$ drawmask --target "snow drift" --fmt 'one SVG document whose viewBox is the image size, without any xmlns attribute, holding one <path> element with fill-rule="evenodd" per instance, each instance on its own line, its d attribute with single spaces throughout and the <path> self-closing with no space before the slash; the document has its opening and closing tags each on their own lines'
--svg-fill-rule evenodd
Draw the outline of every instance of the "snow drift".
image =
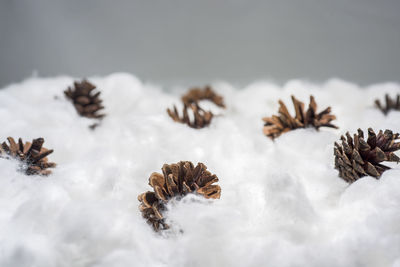
<svg viewBox="0 0 400 267">
<path fill-rule="evenodd" d="M 400 112 L 392 112 L 386 117 L 372 105 L 375 98 L 383 98 L 384 93 L 400 94 L 400 85 L 390 83 L 361 88 L 348 82 L 332 80 L 320 85 L 298 80 L 291 81 L 282 86 L 267 82 L 258 82 L 243 88 L 236 88 L 222 81 L 212 84 L 216 91 L 225 97 L 227 110 L 212 109 L 222 114 L 213 120 L 210 127 L 198 130 L 173 122 L 166 113 L 166 108 L 179 103 L 184 88 L 177 88 L 169 93 L 161 87 L 143 83 L 133 76 L 119 73 L 104 77 L 93 77 L 89 79 L 102 93 L 107 116 L 94 132 L 87 128 L 93 121 L 78 116 L 70 102 L 65 99 L 63 91 L 74 82 L 72 77 L 34 78 L 0 89 L 0 137 L 3 142 L 7 136 L 29 140 L 39 137 L 45 137 L 45 147 L 55 149 L 49 158 L 58 164 L 50 177 L 28 176 L 16 171 L 17 163 L 11 160 L 0 160 L 0 266 L 94 266 L 98 267 L 149 266 L 390 266 L 400 266 L 400 166 L 392 165 L 393 169 L 385 172 L 379 181 L 368 176 L 350 185 L 341 180 L 334 168 L 333 144 L 345 131 L 355 132 L 358 128 L 389 129 L 400 133 Z M 166 215 L 173 229 L 157 235 L 142 218 L 138 208 L 137 195 L 149 189 L 148 178 L 153 171 L 159 172 L 164 163 L 174 163 L 181 160 L 202 162 L 219 177 L 222 194 L 220 200 L 207 200 L 191 195 L 178 202 L 173 200 Z M 262 134 L 262 117 L 277 113 L 279 99 L 290 104 L 290 94 L 307 103 L 310 94 L 314 95 L 320 109 L 331 106 L 339 129 L 301 129 L 284 134 L 273 142 Z"/>
</svg>

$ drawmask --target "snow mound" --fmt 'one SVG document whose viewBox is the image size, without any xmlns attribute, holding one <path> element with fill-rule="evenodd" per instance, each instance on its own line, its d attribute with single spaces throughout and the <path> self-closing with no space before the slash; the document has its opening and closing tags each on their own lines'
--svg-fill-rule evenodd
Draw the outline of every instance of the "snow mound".
<svg viewBox="0 0 400 267">
<path fill-rule="evenodd" d="M 344 266 L 400 266 L 400 165 L 386 172 L 379 181 L 367 176 L 350 185 L 339 178 L 337 171 L 333 169 L 333 143 L 346 131 L 354 132 L 358 128 L 390 129 L 400 133 L 400 112 L 392 112 L 386 117 L 373 106 L 374 98 L 383 98 L 384 93 L 400 94 L 400 85 L 392 83 L 375 85 L 364 88 L 339 80 L 332 80 L 320 85 L 298 80 L 291 81 L 281 86 L 266 81 L 252 84 L 244 88 L 236 88 L 224 82 L 217 82 L 212 85 L 218 93 L 224 95 L 227 107 L 222 116 L 215 117 L 210 127 L 198 130 L 173 122 L 166 113 L 166 108 L 179 103 L 182 90 L 170 92 L 152 84 L 145 84 L 130 74 L 118 73 L 103 77 L 92 77 L 88 79 L 101 90 L 107 116 L 94 132 L 87 128 L 93 121 L 79 116 L 64 96 L 62 91 L 72 84 L 73 77 L 37 78 L 11 85 L 0 91 L 0 137 L 2 141 L 9 136 L 29 140 L 39 137 L 45 137 L 45 147 L 55 149 L 49 158 L 58 164 L 50 177 L 26 176 L 16 171 L 17 163 L 12 160 L 0 160 L 0 266 L 78 267 L 83 266 L 109 267 L 142 266 Z M 137 194 L 149 190 L 148 178 L 152 172 L 159 171 L 164 163 L 174 163 L 181 160 L 202 162 L 219 177 L 222 194 L 220 200 L 206 200 L 192 195 L 168 205 L 167 219 L 174 225 L 173 230 L 156 235 L 142 218 L 138 208 Z M 262 134 L 262 117 L 276 114 L 278 107 L 278 99 L 282 99 L 292 112 L 290 97 L 291 93 L 308 104 L 309 95 L 314 94 L 320 109 L 331 106 L 339 129 L 301 129 L 284 134 L 273 142 Z"/>
</svg>

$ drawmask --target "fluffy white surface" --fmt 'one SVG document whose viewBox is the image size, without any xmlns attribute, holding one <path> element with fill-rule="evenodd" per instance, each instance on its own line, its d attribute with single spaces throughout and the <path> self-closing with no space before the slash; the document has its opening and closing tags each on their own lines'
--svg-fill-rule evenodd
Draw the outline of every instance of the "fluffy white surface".
<svg viewBox="0 0 400 267">
<path fill-rule="evenodd" d="M 183 89 L 168 93 L 160 87 L 143 83 L 133 76 L 126 74 L 115 74 L 105 77 L 93 77 L 89 79 L 101 90 L 107 116 L 95 131 L 88 130 L 91 120 L 79 117 L 71 104 L 63 97 L 63 90 L 72 84 L 74 78 L 30 79 L 0 90 L 0 139 L 10 136 L 27 140 L 38 137 L 45 137 L 45 147 L 56 150 L 48 157 L 59 165 L 50 177 L 26 176 L 16 171 L 17 162 L 0 159 L 0 266 L 38 266 L 42 267 L 71 266 L 121 267 L 130 266 L 350 266 L 400 266 L 400 166 L 386 172 L 379 181 L 367 176 L 350 185 L 339 178 L 333 167 L 333 142 L 347 131 L 353 132 L 358 128 L 390 129 L 400 132 L 400 112 L 392 112 L 386 117 L 373 106 L 374 98 L 383 98 L 384 93 L 400 93 L 399 84 L 383 84 L 362 88 L 350 83 L 334 80 L 319 85 L 297 80 L 289 82 L 282 87 L 268 82 L 255 83 L 243 88 L 235 88 L 223 82 L 213 84 L 216 91 L 225 96 L 227 107 L 222 116 L 216 117 L 209 128 L 196 130 L 174 122 L 167 116 L 165 109 L 179 102 Z M 167 217 L 176 227 L 162 235 L 155 234 L 142 218 L 138 208 L 137 194 L 149 190 L 148 178 L 151 173 L 160 169 L 164 163 L 174 163 L 182 160 L 205 163 L 210 171 L 218 175 L 222 189 L 221 199 L 212 201 L 193 196 L 171 203 Z M 320 110 L 331 104 L 340 129 L 298 130 L 287 133 L 273 142 L 262 134 L 262 117 L 277 113 L 279 98 L 290 104 L 291 93 L 308 104 L 309 94 L 315 95 Z"/>
</svg>

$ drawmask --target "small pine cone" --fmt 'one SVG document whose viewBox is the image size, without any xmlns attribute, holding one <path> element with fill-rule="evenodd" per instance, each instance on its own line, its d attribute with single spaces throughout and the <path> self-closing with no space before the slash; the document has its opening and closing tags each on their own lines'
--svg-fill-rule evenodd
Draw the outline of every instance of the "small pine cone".
<svg viewBox="0 0 400 267">
<path fill-rule="evenodd" d="M 197 103 L 202 100 L 208 100 L 212 102 L 216 105 L 223 108 L 227 107 L 225 106 L 223 97 L 214 92 L 212 88 L 210 86 L 206 86 L 203 90 L 203 88 L 193 88 L 188 91 L 183 97 L 182 95 L 182 101 L 185 105 L 189 106 L 193 103 Z"/>
<path fill-rule="evenodd" d="M 198 129 L 203 128 L 209 125 L 214 115 L 211 111 L 206 111 L 201 108 L 197 103 L 193 103 L 189 105 L 185 104 L 183 108 L 182 116 L 180 117 L 179 113 L 175 105 L 173 111 L 168 108 L 167 111 L 168 115 L 175 121 L 180 123 L 187 124 L 189 127 Z M 194 120 L 193 120 L 189 117 L 188 110 L 191 110 L 193 114 Z"/>
<path fill-rule="evenodd" d="M 346 139 L 343 135 L 341 138 L 341 145 L 335 142 L 334 152 L 335 158 L 335 167 L 339 172 L 339 176 L 349 183 L 351 183 L 364 176 L 370 175 L 378 179 L 384 171 L 390 168 L 380 163 L 384 161 L 395 162 L 399 162 L 400 158 L 393 153 L 400 149 L 400 142 L 394 142 L 399 139 L 399 133 L 393 134 L 391 130 L 379 131 L 378 135 L 369 127 L 367 141 L 364 140 L 364 134 L 362 130 L 358 128 L 358 134 L 354 134 L 353 139 L 347 131 L 346 135 Z"/>
<path fill-rule="evenodd" d="M 397 94 L 396 99 L 392 99 L 388 94 L 385 94 L 385 106 L 382 104 L 381 103 L 379 99 L 376 99 L 375 102 L 376 107 L 380 109 L 386 116 L 390 110 L 395 110 L 400 111 L 400 94 Z"/>
<path fill-rule="evenodd" d="M 68 99 L 72 100 L 75 107 L 77 111 L 81 116 L 89 118 L 99 119 L 103 118 L 106 114 L 98 114 L 99 109 L 100 110 L 105 108 L 102 105 L 102 101 L 100 98 L 100 92 L 92 93 L 96 86 L 95 86 L 86 80 L 81 81 L 83 82 L 74 82 L 74 88 L 69 87 L 68 89 L 63 92 Z"/>
<path fill-rule="evenodd" d="M 205 197 L 205 198 L 220 199 L 221 189 L 219 185 L 213 185 L 213 183 L 218 182 L 217 176 L 210 173 L 205 165 L 199 162 L 195 168 L 193 163 L 188 161 L 181 161 L 175 164 L 165 164 L 162 168 L 163 174 L 157 173 L 152 173 L 149 179 L 149 185 L 153 188 L 154 192 L 148 191 L 139 195 L 137 199 L 141 202 L 139 209 L 142 213 L 142 215 L 153 228 L 156 231 L 167 229 L 170 227 L 165 223 L 165 219 L 162 214 L 165 209 L 166 204 L 172 197 L 182 197 L 190 193 L 196 193 Z"/>
<path fill-rule="evenodd" d="M 53 152 L 53 150 L 49 150 L 43 147 L 44 139 L 42 138 L 33 139 L 32 143 L 28 142 L 24 143 L 20 137 L 18 141 L 18 145 L 12 137 L 7 138 L 9 145 L 3 142 L 0 147 L 0 157 L 5 158 L 14 158 L 18 159 L 22 162 L 21 167 L 27 175 L 48 175 L 52 172 L 47 168 L 53 168 L 57 165 L 52 162 L 48 162 L 47 156 Z"/>
<path fill-rule="evenodd" d="M 292 95 L 292 100 L 295 110 L 295 117 L 291 116 L 285 104 L 280 100 L 279 101 L 280 108 L 279 109 L 279 116 L 274 115 L 271 117 L 267 117 L 263 118 L 264 123 L 265 122 L 263 131 L 265 135 L 273 139 L 279 136 L 283 133 L 299 128 L 315 127 L 318 131 L 320 127 L 339 128 L 331 123 L 331 121 L 336 119 L 336 116 L 330 114 L 331 108 L 329 107 L 317 114 L 317 105 L 313 96 L 311 94 L 309 106 L 306 112 L 304 110 L 304 103 L 299 101 Z"/>
</svg>

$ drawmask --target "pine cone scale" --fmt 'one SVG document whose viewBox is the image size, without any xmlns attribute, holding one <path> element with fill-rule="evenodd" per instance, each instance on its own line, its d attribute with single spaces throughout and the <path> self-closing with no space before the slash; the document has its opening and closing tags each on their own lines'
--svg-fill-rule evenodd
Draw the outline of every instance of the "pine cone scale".
<svg viewBox="0 0 400 267">
<path fill-rule="evenodd" d="M 364 141 L 365 140 L 361 138 L 360 140 L 360 138 L 358 139 L 359 143 L 359 149 L 361 154 L 368 152 L 372 149 L 371 148 L 368 144 L 368 143 Z"/>
<path fill-rule="evenodd" d="M 13 138 L 9 137 L 6 139 L 8 140 L 10 145 L 9 148 L 11 155 L 11 156 L 15 157 L 17 154 L 18 148 L 19 148 L 17 144 L 16 143 Z"/>
<path fill-rule="evenodd" d="M 363 164 L 365 163 L 358 151 L 355 148 L 352 153 L 352 156 L 351 156 L 357 163 L 362 165 Z"/>
<path fill-rule="evenodd" d="M 172 197 L 178 194 L 178 188 L 174 180 L 174 176 L 171 174 L 170 174 L 167 176 L 166 183 L 169 195 Z"/>
<path fill-rule="evenodd" d="M 380 174 L 374 166 L 369 162 L 367 162 L 366 171 L 368 174 L 374 177 L 379 177 L 380 175 Z"/>
<path fill-rule="evenodd" d="M 210 185 L 219 181 L 219 179 L 214 175 L 210 176 L 208 176 L 201 180 L 203 181 L 200 182 L 200 186 L 205 187 L 206 187 Z"/>
<path fill-rule="evenodd" d="M 168 194 L 162 187 L 158 186 L 154 186 L 154 190 L 157 198 L 161 200 L 166 201 L 168 200 L 167 196 L 169 196 Z"/>
<path fill-rule="evenodd" d="M 48 150 L 44 151 L 40 153 L 36 156 L 34 160 L 36 161 L 34 162 L 38 162 L 42 160 L 43 159 L 44 159 L 50 154 L 54 152 L 54 150 Z"/>
<path fill-rule="evenodd" d="M 356 163 L 356 162 L 354 159 L 352 162 L 352 168 L 357 172 L 363 174 L 365 174 L 365 172 L 363 168 L 360 164 Z"/>
<path fill-rule="evenodd" d="M 185 195 L 192 192 L 191 188 L 189 187 L 185 181 L 183 181 L 182 184 L 182 191 L 184 195 Z"/>
<path fill-rule="evenodd" d="M 303 113 L 304 107 L 304 103 L 303 103 L 299 101 L 293 96 L 291 96 L 292 100 L 295 110 L 295 118 L 299 121 L 304 121 L 304 111 Z"/>
<path fill-rule="evenodd" d="M 149 179 L 149 185 L 153 187 L 156 186 L 158 186 L 163 187 L 165 184 L 164 177 L 160 174 L 155 172 L 153 173 L 152 173 Z"/>
<path fill-rule="evenodd" d="M 144 193 L 141 198 L 146 207 L 152 207 L 152 206 L 157 200 L 157 199 L 154 193 L 149 191 L 145 193 Z"/>
<path fill-rule="evenodd" d="M 220 188 L 219 186 L 211 185 L 209 186 L 200 188 L 196 190 L 197 193 L 208 199 L 213 198 L 211 199 L 216 199 L 220 197 Z"/>
<path fill-rule="evenodd" d="M 399 157 L 390 151 L 391 152 L 385 152 L 385 153 L 387 160 L 387 161 L 394 162 L 398 162 L 396 163 L 400 162 L 400 157 Z"/>
</svg>

